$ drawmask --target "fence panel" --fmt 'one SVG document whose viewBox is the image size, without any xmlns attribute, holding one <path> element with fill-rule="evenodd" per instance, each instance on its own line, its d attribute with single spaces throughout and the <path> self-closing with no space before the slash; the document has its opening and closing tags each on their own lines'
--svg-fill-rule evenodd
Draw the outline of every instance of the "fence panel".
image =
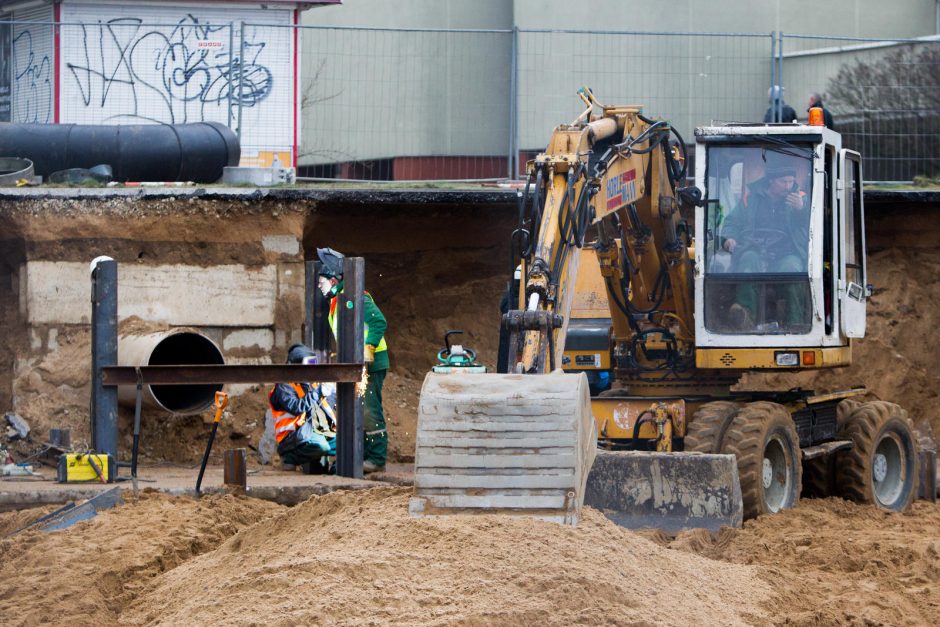
<svg viewBox="0 0 940 627">
<path fill-rule="evenodd" d="M 575 93 L 582 85 L 590 87 L 598 99 L 605 104 L 643 105 L 645 115 L 670 120 L 688 142 L 693 142 L 693 128 L 715 122 L 760 122 L 767 107 L 767 91 L 771 78 L 772 39 L 770 34 L 715 34 L 552 31 L 520 30 L 518 67 L 519 149 L 528 154 L 544 148 L 554 126 L 572 121 L 584 108 Z"/>
<path fill-rule="evenodd" d="M 866 181 L 911 181 L 917 176 L 940 177 L 940 40 L 881 40 L 785 35 L 783 39 L 783 77 L 791 105 L 803 116 L 811 91 L 821 94 L 826 107 L 833 115 L 836 129 L 842 136 L 844 146 L 859 151 L 863 158 L 863 173 Z"/>
<path fill-rule="evenodd" d="M 14 14 L 15 20 L 0 23 L 0 121 L 91 124 L 221 122 L 240 132 L 244 165 L 270 165 L 276 157 L 286 164 L 296 161 L 303 177 L 381 180 L 480 180 L 522 176 L 525 160 L 544 148 L 554 126 L 574 120 L 583 107 L 575 92 L 586 84 L 603 103 L 643 105 L 646 115 L 669 120 L 690 144 L 694 127 L 715 122 L 761 122 L 768 107 L 767 88 L 776 81 L 787 87 L 786 100 L 804 120 L 808 93 L 821 92 L 846 146 L 863 154 L 867 181 L 911 181 L 915 176 L 940 176 L 940 40 L 883 40 L 764 34 L 539 30 L 398 29 L 293 25 L 291 10 L 259 11 L 209 8 L 184 13 L 177 7 L 147 7 L 146 15 L 126 5 L 62 7 L 62 22 L 53 26 L 49 7 Z"/>
<path fill-rule="evenodd" d="M 313 177 L 387 180 L 504 178 L 508 175 L 511 31 L 456 31 L 303 27 L 301 107 L 303 122 L 299 173 Z"/>
</svg>

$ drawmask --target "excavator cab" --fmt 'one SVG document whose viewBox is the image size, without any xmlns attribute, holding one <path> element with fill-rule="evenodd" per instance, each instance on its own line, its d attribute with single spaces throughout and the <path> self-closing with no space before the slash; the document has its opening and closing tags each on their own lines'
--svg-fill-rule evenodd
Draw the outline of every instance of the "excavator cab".
<svg viewBox="0 0 940 627">
<path fill-rule="evenodd" d="M 696 212 L 697 241 L 695 282 L 697 366 L 712 368 L 808 368 L 848 364 L 849 338 L 863 336 L 866 299 L 863 215 L 859 154 L 842 149 L 840 135 L 822 127 L 797 125 L 789 126 L 744 125 L 696 129 L 696 185 L 703 191 L 704 201 Z"/>
</svg>

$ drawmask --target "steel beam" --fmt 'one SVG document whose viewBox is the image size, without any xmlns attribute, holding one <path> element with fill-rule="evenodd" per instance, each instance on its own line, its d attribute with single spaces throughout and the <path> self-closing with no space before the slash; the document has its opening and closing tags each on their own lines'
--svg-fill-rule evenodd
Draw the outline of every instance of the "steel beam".
<svg viewBox="0 0 940 627">
<path fill-rule="evenodd" d="M 166 385 L 232 383 L 287 383 L 297 381 L 336 382 L 358 382 L 361 378 L 363 363 L 347 363 L 304 365 L 294 364 L 272 365 L 175 365 L 131 367 L 125 366 L 109 366 L 101 368 L 101 381 L 103 386 L 136 385 L 139 373 L 143 384 L 151 385 L 158 384 Z M 360 353 L 359 360 L 363 359 Z"/>
</svg>

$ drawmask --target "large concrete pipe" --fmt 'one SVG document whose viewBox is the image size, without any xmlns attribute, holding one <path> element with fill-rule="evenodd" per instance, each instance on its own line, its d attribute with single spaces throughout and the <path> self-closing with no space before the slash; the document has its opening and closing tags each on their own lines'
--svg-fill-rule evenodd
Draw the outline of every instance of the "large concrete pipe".
<svg viewBox="0 0 940 627">
<path fill-rule="evenodd" d="M 141 335 L 122 335 L 118 341 L 118 363 L 122 366 L 174 365 L 224 365 L 224 359 L 220 350 L 214 342 L 202 334 L 189 330 L 182 329 Z M 222 390 L 222 384 L 202 385 L 163 385 L 143 386 L 143 401 L 146 406 L 159 408 L 177 414 L 185 415 L 199 413 L 213 404 L 215 392 Z M 136 398 L 136 388 L 131 386 L 120 386 L 118 397 L 121 403 L 133 406 Z"/>
<path fill-rule="evenodd" d="M 74 168 L 89 168 L 101 164 L 111 165 L 115 181 L 189 181 L 211 183 L 221 179 L 225 166 L 237 166 L 240 158 L 240 145 L 237 135 L 224 125 L 213 121 L 187 124 L 112 125 L 40 124 L 0 123 L 0 156 L 26 158 L 33 161 L 36 175 L 47 176 L 56 171 Z"/>
</svg>

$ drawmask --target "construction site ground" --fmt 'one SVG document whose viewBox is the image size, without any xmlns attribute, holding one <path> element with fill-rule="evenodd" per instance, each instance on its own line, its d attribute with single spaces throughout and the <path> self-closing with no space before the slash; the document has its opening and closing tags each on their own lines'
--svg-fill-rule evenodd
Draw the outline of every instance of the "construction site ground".
<svg viewBox="0 0 940 627">
<path fill-rule="evenodd" d="M 413 455 L 419 388 L 447 329 L 465 329 L 465 339 L 491 367 L 495 361 L 500 298 L 509 268 L 509 234 L 515 223 L 515 192 L 491 190 L 468 195 L 460 191 L 323 191 L 315 199 L 303 190 L 165 193 L 131 203 L 115 197 L 85 205 L 78 195 L 104 195 L 103 190 L 52 190 L 33 206 L 0 199 L 0 227 L 62 230 L 72 238 L 58 245 L 66 255 L 77 240 L 119 221 L 131 237 L 146 228 L 154 240 L 197 223 L 219 237 L 186 262 L 211 264 L 239 258 L 222 237 L 238 212 L 256 212 L 259 225 L 275 209 L 281 222 L 303 221 L 304 248 L 326 245 L 366 258 L 366 286 L 388 318 L 392 366 L 384 389 L 392 462 L 383 476 L 361 481 L 271 470 L 250 459 L 249 492 L 271 500 L 219 493 L 222 449 L 257 446 L 265 403 L 262 385 L 235 399 L 222 423 L 205 482 L 209 494 L 199 499 L 190 496 L 211 418 L 145 414 L 139 494 L 123 481 L 125 504 L 60 532 L 16 531 L 57 506 L 51 503 L 83 497 L 100 486 L 62 486 L 49 481 L 1 482 L 0 497 L 30 507 L 11 511 L 0 503 L 0 622 L 14 626 L 81 621 L 130 624 L 559 624 L 650 624 L 932 625 L 940 614 L 940 506 L 920 500 L 903 515 L 836 499 L 802 500 L 797 508 L 746 522 L 743 528 L 719 533 L 686 532 L 676 537 L 621 529 L 590 508 L 576 529 L 533 520 L 487 516 L 410 519 L 407 486 Z M 877 397 L 898 402 L 940 434 L 940 337 L 935 330 L 940 322 L 940 194 L 883 192 L 868 199 L 869 282 L 876 287 L 869 306 L 867 337 L 854 346 L 852 367 L 817 373 L 748 375 L 739 386 L 746 389 L 805 387 L 821 391 L 864 385 Z M 74 329 L 58 336 L 59 353 L 37 362 L 28 387 L 31 426 L 41 435 L 50 427 L 71 427 L 74 437 L 87 436 L 88 333 Z M 139 249 L 158 259 L 189 254 L 180 245 L 150 244 Z M 129 452 L 131 416 L 122 407 L 120 448 Z M 23 349 L 12 333 L 0 338 L 0 346 L 12 352 Z M 11 320 L 9 287 L 2 285 L 3 313 Z M 121 264 L 136 258 L 137 247 L 118 253 Z M 63 391 L 68 402 L 51 403 L 48 394 Z M 0 392 L 5 403 L 12 387 Z"/>
</svg>

